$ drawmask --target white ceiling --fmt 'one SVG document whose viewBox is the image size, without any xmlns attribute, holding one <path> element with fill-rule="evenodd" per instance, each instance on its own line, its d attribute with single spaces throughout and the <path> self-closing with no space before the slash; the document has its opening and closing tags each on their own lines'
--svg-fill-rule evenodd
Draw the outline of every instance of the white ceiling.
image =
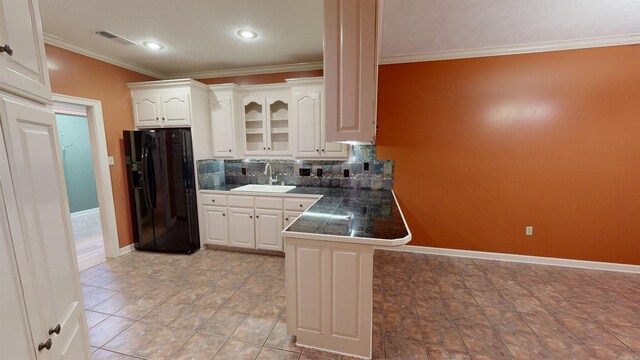
<svg viewBox="0 0 640 360">
<path fill-rule="evenodd" d="M 44 32 L 81 47 L 167 75 L 226 69 L 322 61 L 322 2 L 317 0 L 129 0 L 40 0 L 39 3 Z M 138 45 L 128 46 L 96 35 L 96 31 L 104 29 L 138 43 Z M 239 38 L 236 33 L 239 28 L 250 28 L 258 33 L 258 39 L 248 40 Z M 154 51 L 141 45 L 143 41 L 157 41 L 166 47 L 160 51 Z"/>
<path fill-rule="evenodd" d="M 468 55 L 493 55 L 503 53 L 512 53 L 635 42 L 640 41 L 640 0 L 384 0 L 381 56 L 384 62 L 407 61 L 411 60 L 464 57 Z"/>
<path fill-rule="evenodd" d="M 40 10 L 47 42 L 162 78 L 171 77 L 202 77 L 271 72 L 322 67 L 322 0 L 40 0 Z M 381 49 L 382 63 L 403 62 L 516 53 L 631 43 L 640 43 L 640 0 L 383 0 Z M 139 45 L 126 46 L 99 36 L 94 33 L 102 28 L 133 41 Z M 260 34 L 256 40 L 242 40 L 235 34 L 239 28 L 251 28 Z M 143 41 L 158 41 L 166 48 L 156 52 L 141 45 Z"/>
</svg>

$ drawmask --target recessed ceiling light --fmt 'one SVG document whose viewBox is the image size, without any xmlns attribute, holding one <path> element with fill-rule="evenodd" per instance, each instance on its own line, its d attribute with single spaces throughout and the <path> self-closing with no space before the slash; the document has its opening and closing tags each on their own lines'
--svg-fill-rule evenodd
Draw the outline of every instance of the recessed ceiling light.
<svg viewBox="0 0 640 360">
<path fill-rule="evenodd" d="M 158 43 L 152 42 L 143 42 L 143 45 L 151 49 L 158 50 L 163 49 L 164 47 L 163 45 Z"/>
<path fill-rule="evenodd" d="M 259 35 L 255 32 L 250 30 L 242 29 L 237 31 L 237 35 L 243 38 L 248 39 L 252 39 L 257 37 Z"/>
</svg>

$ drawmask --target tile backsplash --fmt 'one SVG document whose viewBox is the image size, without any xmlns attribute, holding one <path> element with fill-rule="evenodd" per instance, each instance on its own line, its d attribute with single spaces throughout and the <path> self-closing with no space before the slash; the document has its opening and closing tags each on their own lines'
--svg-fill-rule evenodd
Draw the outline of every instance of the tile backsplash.
<svg viewBox="0 0 640 360">
<path fill-rule="evenodd" d="M 205 189 L 225 184 L 268 184 L 268 179 L 264 172 L 266 164 L 270 163 L 278 184 L 302 186 L 337 187 L 367 188 L 376 189 L 393 189 L 393 180 L 394 162 L 390 160 L 376 160 L 375 146 L 352 146 L 351 161 L 300 160 L 198 160 L 198 180 L 201 188 Z M 311 169 L 311 176 L 300 176 L 300 168 Z M 317 176 L 318 169 L 322 169 L 322 176 Z M 349 170 L 349 177 L 344 176 L 345 170 Z M 365 171 L 365 163 L 369 165 Z"/>
</svg>

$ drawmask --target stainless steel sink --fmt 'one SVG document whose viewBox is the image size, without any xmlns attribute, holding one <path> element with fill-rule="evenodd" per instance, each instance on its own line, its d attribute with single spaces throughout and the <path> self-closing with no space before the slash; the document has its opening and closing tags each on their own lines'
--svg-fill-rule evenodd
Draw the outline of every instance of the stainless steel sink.
<svg viewBox="0 0 640 360">
<path fill-rule="evenodd" d="M 232 189 L 230 190 L 233 191 L 258 192 L 280 193 L 284 193 L 297 187 L 296 186 L 274 185 L 269 185 L 251 184 Z"/>
</svg>

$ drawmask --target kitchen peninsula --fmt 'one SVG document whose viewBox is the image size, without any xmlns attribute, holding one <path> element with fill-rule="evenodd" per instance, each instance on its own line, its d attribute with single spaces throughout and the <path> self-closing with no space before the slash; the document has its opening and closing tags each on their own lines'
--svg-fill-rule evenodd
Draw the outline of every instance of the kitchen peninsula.
<svg viewBox="0 0 640 360">
<path fill-rule="evenodd" d="M 232 201 L 243 202 L 256 207 L 255 213 L 257 218 L 259 203 L 266 204 L 285 203 L 284 208 L 286 213 L 287 203 L 302 207 L 305 201 L 314 200 L 307 209 L 295 219 L 291 219 L 282 234 L 284 240 L 288 334 L 297 336 L 297 345 L 331 351 L 366 358 L 371 358 L 372 335 L 373 247 L 390 247 L 404 245 L 410 241 L 411 235 L 392 190 L 379 190 L 344 188 L 298 187 L 283 193 L 242 191 L 241 185 L 220 185 L 201 189 L 201 196 L 210 198 L 218 203 Z M 263 220 L 255 219 L 258 223 Z"/>
</svg>

